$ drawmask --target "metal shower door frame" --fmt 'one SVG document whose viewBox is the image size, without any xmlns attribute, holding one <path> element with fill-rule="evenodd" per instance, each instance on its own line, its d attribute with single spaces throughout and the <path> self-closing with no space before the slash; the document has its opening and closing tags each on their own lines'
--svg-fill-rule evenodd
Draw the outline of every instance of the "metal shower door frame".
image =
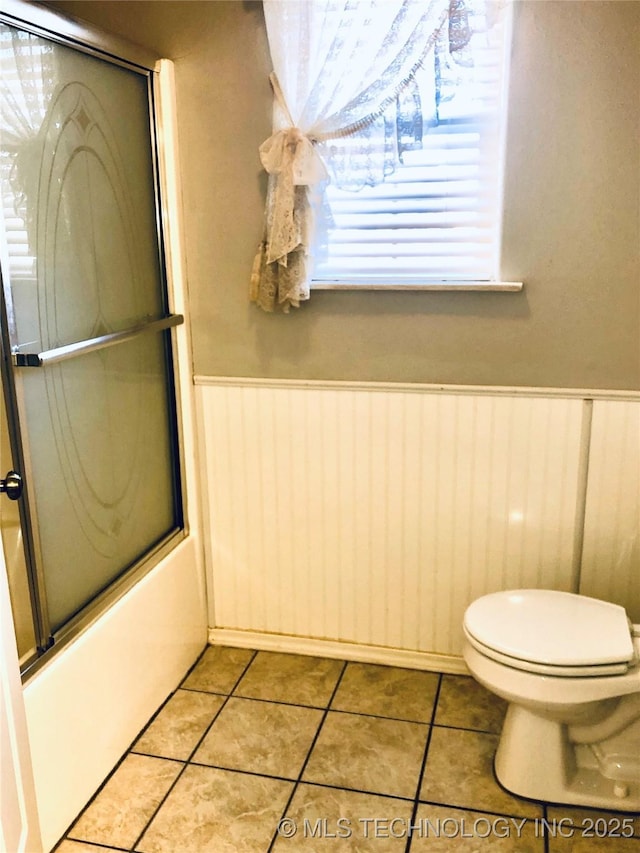
<svg viewBox="0 0 640 853">
<path fill-rule="evenodd" d="M 147 78 L 151 149 L 153 160 L 155 211 L 160 270 L 165 316 L 121 331 L 110 333 L 43 352 L 23 353 L 13 346 L 11 332 L 15 327 L 10 280 L 4 258 L 0 253 L 0 320 L 1 376 L 14 465 L 22 476 L 24 486 L 19 506 L 37 649 L 23 665 L 23 681 L 34 674 L 49 660 L 51 649 L 59 650 L 75 637 L 124 594 L 183 540 L 188 533 L 185 520 L 185 468 L 182 450 L 182 426 L 179 408 L 177 349 L 174 329 L 185 321 L 181 314 L 172 314 L 163 223 L 163 189 L 159 167 L 158 140 L 161 129 L 156 107 L 159 57 L 119 39 L 106 36 L 43 7 L 37 7 L 20 0 L 1 0 L 0 22 L 135 72 Z M 21 372 L 59 362 L 81 354 L 113 346 L 145 334 L 161 334 L 166 338 L 165 355 L 169 386 L 167 390 L 173 439 L 174 516 L 177 524 L 170 532 L 85 606 L 62 627 L 53 632 L 46 600 L 44 574 L 36 511 L 32 491 L 33 478 L 30 463 L 27 431 L 20 426 L 26 423 Z"/>
</svg>

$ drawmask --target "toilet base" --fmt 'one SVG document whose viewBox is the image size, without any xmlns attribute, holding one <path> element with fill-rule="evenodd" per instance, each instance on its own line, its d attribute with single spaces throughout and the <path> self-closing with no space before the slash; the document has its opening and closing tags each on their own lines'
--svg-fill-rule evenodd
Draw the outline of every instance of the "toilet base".
<svg viewBox="0 0 640 853">
<path fill-rule="evenodd" d="M 568 741 L 566 726 L 538 715 L 521 706 L 509 704 L 495 760 L 496 776 L 504 788 L 518 796 L 557 803 L 623 811 L 640 812 L 640 779 L 619 781 L 607 778 L 581 757 L 582 748 L 577 748 Z"/>
</svg>

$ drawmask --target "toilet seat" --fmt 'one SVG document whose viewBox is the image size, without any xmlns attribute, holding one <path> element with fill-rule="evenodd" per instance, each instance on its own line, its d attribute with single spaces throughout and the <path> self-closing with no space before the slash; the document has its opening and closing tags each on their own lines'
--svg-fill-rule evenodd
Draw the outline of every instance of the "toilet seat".
<svg viewBox="0 0 640 853">
<path fill-rule="evenodd" d="M 477 599 L 466 610 L 463 627 L 468 640 L 482 655 L 515 668 L 547 675 L 593 677 L 625 673 L 634 661 L 634 651 L 629 621 L 623 607 L 584 596 L 549 590 L 514 590 L 489 594 Z"/>
<path fill-rule="evenodd" d="M 630 664 L 625 662 L 601 665 L 569 666 L 543 664 L 507 656 L 481 643 L 464 629 L 464 632 L 469 644 L 481 654 L 497 662 L 529 673 L 560 677 L 578 677 L 589 678 L 603 676 L 622 675 L 629 671 Z"/>
</svg>

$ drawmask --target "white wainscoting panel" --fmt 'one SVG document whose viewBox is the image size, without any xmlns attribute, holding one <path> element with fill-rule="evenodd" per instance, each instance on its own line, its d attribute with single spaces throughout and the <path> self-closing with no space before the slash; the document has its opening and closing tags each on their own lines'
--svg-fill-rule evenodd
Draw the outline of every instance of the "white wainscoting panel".
<svg viewBox="0 0 640 853">
<path fill-rule="evenodd" d="M 461 653 L 461 618 L 469 601 L 486 592 L 513 587 L 571 588 L 580 461 L 582 401 L 578 399 L 446 393 L 336 386 L 308 387 L 253 383 L 207 382 L 198 385 L 202 452 L 210 544 L 209 579 L 214 598 L 214 628 L 286 635 L 448 655 Z"/>
<path fill-rule="evenodd" d="M 640 403 L 629 401 L 596 401 L 594 403 L 590 451 L 580 592 L 617 603 L 627 608 L 628 615 L 636 623 L 640 622 Z"/>
</svg>

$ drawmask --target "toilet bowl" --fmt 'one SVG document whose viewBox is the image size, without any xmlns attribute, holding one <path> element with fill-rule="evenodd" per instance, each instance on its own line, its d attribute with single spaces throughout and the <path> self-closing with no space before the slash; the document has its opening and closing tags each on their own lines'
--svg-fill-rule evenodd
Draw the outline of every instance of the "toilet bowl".
<svg viewBox="0 0 640 853">
<path fill-rule="evenodd" d="M 515 590 L 492 593 L 479 598 L 467 608 L 464 618 L 464 659 L 472 675 L 488 689 L 509 703 L 495 759 L 495 773 L 501 784 L 514 794 L 538 800 L 634 812 L 640 811 L 640 626 L 632 626 L 623 607 L 584 596 L 551 590 Z"/>
</svg>

